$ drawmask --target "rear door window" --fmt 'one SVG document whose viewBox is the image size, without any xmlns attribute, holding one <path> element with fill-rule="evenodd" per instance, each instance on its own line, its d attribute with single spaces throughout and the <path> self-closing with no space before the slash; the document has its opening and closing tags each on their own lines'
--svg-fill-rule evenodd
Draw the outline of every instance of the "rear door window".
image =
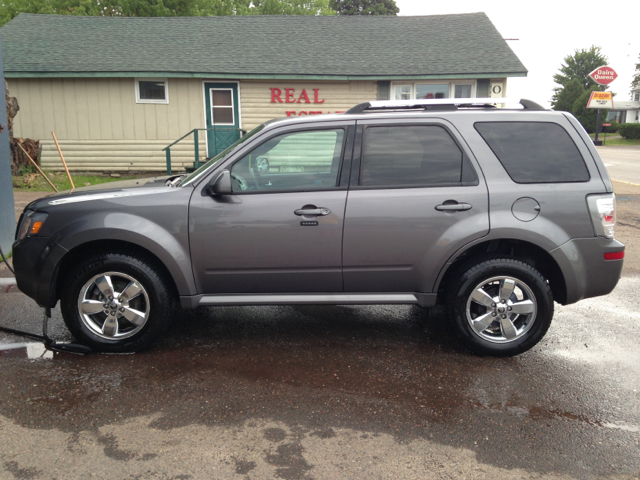
<svg viewBox="0 0 640 480">
<path fill-rule="evenodd" d="M 586 182 L 591 178 L 581 154 L 572 139 L 563 127 L 555 123 L 535 122 L 477 122 L 475 128 L 489 146 L 515 183 L 553 183 Z"/>
<path fill-rule="evenodd" d="M 462 181 L 463 161 L 463 153 L 447 131 L 443 127 L 432 125 L 405 125 L 401 126 L 371 126 L 366 128 L 364 132 L 363 152 L 359 186 L 405 186 L 460 185 Z"/>
</svg>

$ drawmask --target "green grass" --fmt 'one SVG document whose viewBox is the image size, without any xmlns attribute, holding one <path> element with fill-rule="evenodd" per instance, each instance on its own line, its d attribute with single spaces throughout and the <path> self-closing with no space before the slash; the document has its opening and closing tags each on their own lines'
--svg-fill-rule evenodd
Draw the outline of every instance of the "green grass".
<svg viewBox="0 0 640 480">
<path fill-rule="evenodd" d="M 606 135 L 607 139 L 612 138 L 621 138 L 620 134 L 618 133 L 607 133 Z M 599 140 L 600 140 L 604 139 L 605 135 L 601 132 L 599 135 Z M 589 133 L 590 138 L 595 139 L 595 133 Z"/>
<path fill-rule="evenodd" d="M 604 142 L 605 146 L 640 146 L 640 139 L 626 139 L 622 137 L 617 133 L 607 134 L 606 136 L 601 132 L 598 139 Z M 589 133 L 590 138 L 595 139 L 595 133 Z"/>
<path fill-rule="evenodd" d="M 55 192 L 42 176 L 34 172 L 24 171 L 22 175 L 13 177 L 13 185 L 14 191 L 49 192 Z M 76 188 L 116 181 L 133 179 L 137 176 L 123 176 L 118 178 L 96 175 L 71 175 Z M 50 180 L 56 187 L 60 191 L 71 189 L 71 184 L 65 172 L 45 172 Z"/>
<path fill-rule="evenodd" d="M 640 139 L 626 139 L 621 137 L 615 138 L 607 138 L 605 141 L 604 137 L 600 137 L 604 142 L 604 146 L 640 146 Z"/>
</svg>

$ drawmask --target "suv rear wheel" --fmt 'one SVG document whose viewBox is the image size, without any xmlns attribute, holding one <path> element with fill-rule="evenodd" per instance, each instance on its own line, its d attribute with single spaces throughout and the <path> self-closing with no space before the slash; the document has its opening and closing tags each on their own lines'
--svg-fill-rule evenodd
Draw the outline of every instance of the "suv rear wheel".
<svg viewBox="0 0 640 480">
<path fill-rule="evenodd" d="M 537 270 L 527 263 L 511 258 L 491 258 L 465 267 L 458 271 L 447 299 L 447 307 L 450 320 L 458 337 L 465 346 L 477 353 L 496 356 L 511 356 L 527 351 L 540 341 L 550 326 L 554 310 L 552 293 L 546 280 Z"/>
<path fill-rule="evenodd" d="M 144 257 L 128 253 L 108 253 L 83 260 L 68 274 L 69 284 L 64 288 L 61 299 L 61 309 L 64 320 L 71 333 L 81 342 L 99 351 L 114 353 L 136 352 L 144 348 L 166 329 L 173 315 L 175 308 L 175 300 L 170 283 L 152 261 Z"/>
</svg>

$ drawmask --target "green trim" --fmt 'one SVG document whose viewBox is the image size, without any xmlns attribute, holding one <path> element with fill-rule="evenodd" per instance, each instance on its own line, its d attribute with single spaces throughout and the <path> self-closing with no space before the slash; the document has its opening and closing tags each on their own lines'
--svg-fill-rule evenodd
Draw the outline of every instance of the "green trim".
<svg viewBox="0 0 640 480">
<path fill-rule="evenodd" d="M 230 144 L 224 143 L 232 130 L 238 132 L 237 138 L 235 138 L 231 144 L 241 137 L 239 128 L 240 116 L 240 104 L 238 90 L 238 83 L 234 82 L 230 83 L 216 82 L 204 82 L 205 106 L 205 115 L 207 131 L 207 157 L 212 157 L 216 155 L 227 148 Z M 213 122 L 211 114 L 211 104 L 210 91 L 212 88 L 231 89 L 232 91 L 234 106 L 233 115 L 234 113 L 234 125 L 224 125 L 216 126 Z M 198 164 L 193 166 L 198 169 Z"/>
<path fill-rule="evenodd" d="M 15 72 L 5 71 L 5 78 L 131 78 L 135 77 L 158 78 L 191 78 L 214 79 L 237 79 L 288 80 L 338 80 L 342 81 L 357 80 L 419 80 L 442 79 L 474 79 L 512 77 L 526 77 L 528 72 L 506 72 L 484 73 L 420 75 L 371 75 L 363 76 L 341 75 L 285 75 L 210 73 L 160 72 Z"/>
</svg>

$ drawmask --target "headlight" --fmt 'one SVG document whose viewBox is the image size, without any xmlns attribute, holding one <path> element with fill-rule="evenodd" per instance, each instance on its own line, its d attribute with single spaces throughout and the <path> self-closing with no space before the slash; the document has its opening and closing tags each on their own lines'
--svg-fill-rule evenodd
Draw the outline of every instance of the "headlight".
<svg viewBox="0 0 640 480">
<path fill-rule="evenodd" d="M 25 212 L 20 229 L 17 240 L 19 241 L 23 239 L 28 235 L 37 235 L 41 229 L 48 215 L 44 213 L 40 213 L 34 212 L 28 211 L 30 212 Z"/>
</svg>

